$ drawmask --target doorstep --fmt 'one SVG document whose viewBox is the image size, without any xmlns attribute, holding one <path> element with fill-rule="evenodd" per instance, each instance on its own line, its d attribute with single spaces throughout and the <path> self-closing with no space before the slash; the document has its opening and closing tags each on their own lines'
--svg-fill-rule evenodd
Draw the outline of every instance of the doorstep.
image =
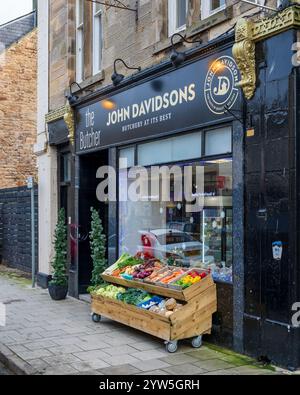
<svg viewBox="0 0 300 395">
<path fill-rule="evenodd" d="M 91 304 L 91 295 L 89 294 L 81 294 L 83 295 L 79 295 L 79 300 L 80 300 L 87 303 Z"/>
</svg>

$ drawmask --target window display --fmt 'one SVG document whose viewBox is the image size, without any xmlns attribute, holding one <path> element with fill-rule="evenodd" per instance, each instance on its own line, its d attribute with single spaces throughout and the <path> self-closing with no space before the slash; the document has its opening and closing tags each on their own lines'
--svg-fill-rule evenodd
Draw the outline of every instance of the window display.
<svg viewBox="0 0 300 395">
<path fill-rule="evenodd" d="M 211 271 L 215 280 L 232 282 L 232 158 L 191 161 L 175 163 L 181 169 L 183 175 L 185 167 L 191 167 L 193 175 L 193 196 L 201 195 L 203 207 L 195 212 L 190 212 L 187 208 L 188 203 L 184 198 L 181 202 L 177 199 L 175 175 L 171 176 L 169 190 L 169 200 L 165 201 L 161 198 L 164 178 L 168 173 L 160 172 L 160 194 L 156 196 L 151 189 L 154 180 L 149 161 L 149 155 L 147 151 L 147 160 L 143 162 L 143 158 L 138 158 L 138 162 L 147 163 L 148 181 L 148 196 L 144 196 L 140 201 L 119 201 L 119 254 L 127 253 L 133 256 L 138 252 L 146 253 L 164 263 L 170 265 L 185 268 L 199 268 Z M 128 169 L 122 168 L 119 173 L 119 189 L 123 190 L 126 183 L 129 187 L 135 182 L 128 179 Z M 196 169 L 200 167 L 203 174 L 202 185 L 197 185 Z M 173 164 L 164 165 L 172 172 Z M 208 133 L 211 145 L 212 134 Z M 182 189 L 185 189 L 184 180 L 182 180 Z M 224 131 L 220 137 L 224 142 Z M 144 152 L 141 148 L 136 152 Z"/>
</svg>

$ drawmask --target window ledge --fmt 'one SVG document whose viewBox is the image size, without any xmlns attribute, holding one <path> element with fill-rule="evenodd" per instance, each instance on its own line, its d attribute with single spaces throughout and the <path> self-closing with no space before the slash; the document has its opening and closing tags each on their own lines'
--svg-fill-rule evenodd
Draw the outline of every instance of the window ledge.
<svg viewBox="0 0 300 395">
<path fill-rule="evenodd" d="M 232 19 L 233 15 L 233 8 L 232 6 L 228 6 L 225 10 L 222 10 L 210 16 L 209 17 L 199 21 L 188 28 L 186 34 L 187 34 L 187 38 L 193 37 L 193 36 L 209 29 L 230 19 Z"/>
<path fill-rule="evenodd" d="M 222 23 L 233 18 L 233 6 L 229 6 L 224 10 L 218 12 L 203 20 L 200 20 L 189 27 L 185 30 L 181 31 L 180 33 L 187 38 L 191 38 L 196 35 Z M 155 55 L 168 49 L 172 48 L 171 41 L 171 37 L 168 37 L 167 39 L 154 45 L 153 50 L 153 54 Z M 175 45 L 181 41 L 179 37 L 174 40 Z"/>
<path fill-rule="evenodd" d="M 102 69 L 102 71 L 94 75 L 79 83 L 79 85 L 81 88 L 81 90 L 80 90 L 78 86 L 77 87 L 74 83 L 74 87 L 72 87 L 72 91 L 73 93 L 77 93 L 80 92 L 82 90 L 84 90 L 88 89 L 97 83 L 102 82 L 105 78 L 105 73 Z M 68 91 L 65 93 L 69 93 L 69 89 Z"/>
</svg>

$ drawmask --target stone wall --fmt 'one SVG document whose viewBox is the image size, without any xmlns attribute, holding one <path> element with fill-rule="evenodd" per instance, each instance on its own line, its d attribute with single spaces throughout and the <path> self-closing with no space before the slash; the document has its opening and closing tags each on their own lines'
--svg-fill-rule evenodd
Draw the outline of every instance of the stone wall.
<svg viewBox="0 0 300 395">
<path fill-rule="evenodd" d="M 33 153 L 33 148 L 36 138 L 36 107 L 37 61 L 37 30 L 35 29 L 24 37 L 19 41 L 0 54 L 0 144 L 1 148 L 0 153 L 0 189 L 18 187 L 26 184 L 26 178 L 30 175 L 36 176 L 37 172 L 36 165 L 36 158 Z"/>
<path fill-rule="evenodd" d="M 90 1 L 85 1 L 84 72 L 84 80 L 80 85 L 93 90 L 111 83 L 110 77 L 113 71 L 113 60 L 120 57 L 133 66 L 140 66 L 144 69 L 165 60 L 170 56 L 171 48 L 170 39 L 168 35 L 168 13 L 167 0 L 139 0 L 138 23 L 134 12 L 103 6 L 103 71 L 98 75 L 92 76 L 92 61 L 91 57 L 92 49 L 92 5 Z M 76 56 L 75 58 L 76 47 L 75 0 L 49 0 L 50 50 L 49 70 L 50 88 L 50 112 L 64 105 L 66 100 L 65 96 L 71 83 L 76 80 L 75 72 Z M 238 17 L 245 14 L 250 15 L 260 10 L 256 7 L 234 0 L 228 0 L 226 12 L 222 11 L 204 20 L 201 20 L 201 0 L 188 0 L 189 10 L 187 17 L 187 30 L 181 33 L 191 39 L 202 38 L 203 44 L 234 27 Z M 118 70 L 125 75 L 130 75 L 132 71 L 124 69 L 120 63 Z M 125 3 L 133 9 L 136 5 L 136 0 L 129 0 Z M 270 0 L 263 3 L 276 8 L 276 0 Z M 190 48 L 191 44 L 184 44 L 184 47 Z"/>
</svg>

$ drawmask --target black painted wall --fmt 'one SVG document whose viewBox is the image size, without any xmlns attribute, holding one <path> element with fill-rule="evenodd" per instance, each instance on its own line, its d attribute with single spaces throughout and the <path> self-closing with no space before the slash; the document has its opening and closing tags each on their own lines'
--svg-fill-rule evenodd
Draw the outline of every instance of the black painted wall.
<svg viewBox="0 0 300 395">
<path fill-rule="evenodd" d="M 299 283 L 299 259 L 297 249 L 297 235 L 299 225 L 297 221 L 296 168 L 296 143 L 297 139 L 295 94 L 296 90 L 297 71 L 292 64 L 292 45 L 296 40 L 295 31 L 288 31 L 257 45 L 258 84 L 255 96 L 248 104 L 248 113 L 252 115 L 255 129 L 255 137 L 246 138 L 245 147 L 245 224 L 245 295 L 244 340 L 246 353 L 259 357 L 267 357 L 274 362 L 289 367 L 300 367 L 300 355 L 295 353 L 296 340 L 300 330 L 291 328 L 292 304 L 296 302 Z M 283 256 L 281 261 L 273 260 L 272 245 L 275 241 L 283 241 Z"/>
<path fill-rule="evenodd" d="M 21 188 L 16 188 L 0 190 L 0 261 L 9 265 L 10 267 L 17 268 L 26 272 L 31 273 L 31 204 L 30 191 L 25 187 L 19 187 Z M 38 191 L 36 187 L 35 194 L 35 207 L 36 229 L 36 257 L 38 250 L 37 251 L 38 244 L 37 240 L 38 234 Z"/>
</svg>

